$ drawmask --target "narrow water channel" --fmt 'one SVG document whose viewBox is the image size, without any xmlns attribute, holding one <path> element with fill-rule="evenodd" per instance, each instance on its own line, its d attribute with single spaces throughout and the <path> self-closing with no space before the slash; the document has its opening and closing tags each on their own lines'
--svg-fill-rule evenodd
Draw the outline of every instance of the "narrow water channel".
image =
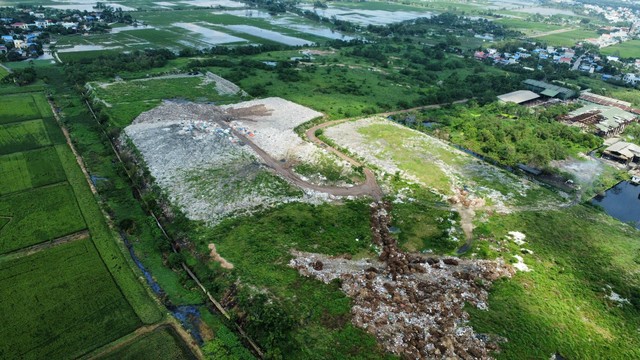
<svg viewBox="0 0 640 360">
<path fill-rule="evenodd" d="M 165 292 L 146 269 L 135 253 L 132 245 L 125 234 L 121 232 L 121 237 L 123 238 L 126 245 L 133 260 L 137 266 L 142 272 L 148 285 L 157 296 L 162 299 L 165 306 L 171 313 L 193 337 L 199 345 L 203 345 L 203 339 L 200 333 L 199 326 L 201 316 L 198 308 L 201 305 L 173 305 L 170 301 L 166 299 Z"/>
<path fill-rule="evenodd" d="M 602 207 L 607 214 L 623 222 L 630 223 L 640 230 L 640 185 L 634 185 L 627 181 L 623 181 L 606 191 L 604 195 L 598 195 L 591 200 L 592 204 Z"/>
</svg>

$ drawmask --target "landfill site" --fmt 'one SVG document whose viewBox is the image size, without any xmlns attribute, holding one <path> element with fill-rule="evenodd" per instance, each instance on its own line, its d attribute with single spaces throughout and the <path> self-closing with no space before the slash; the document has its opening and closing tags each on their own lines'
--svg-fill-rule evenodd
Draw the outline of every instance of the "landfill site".
<svg viewBox="0 0 640 360">
<path fill-rule="evenodd" d="M 301 191 L 272 173 L 246 143 L 238 137 L 238 133 L 253 141 L 280 162 L 313 161 L 315 154 L 321 150 L 304 141 L 293 132 L 294 127 L 322 114 L 279 98 L 269 98 L 221 107 L 215 105 L 165 101 L 159 106 L 138 116 L 125 130 L 126 137 L 123 141 L 130 140 L 141 154 L 151 174 L 173 203 L 179 206 L 189 218 L 214 223 L 231 213 L 235 214 L 290 201 L 318 202 L 326 198 L 326 194 L 309 190 Z"/>
<path fill-rule="evenodd" d="M 501 260 L 493 261 L 430 256 L 420 253 L 407 253 L 401 250 L 389 230 L 391 222 L 391 203 L 381 199 L 375 177 L 369 179 L 373 184 L 364 183 L 348 188 L 322 187 L 300 179 L 291 169 L 292 163 L 313 162 L 320 153 L 327 151 L 303 139 L 294 132 L 295 127 L 322 114 L 280 98 L 268 98 L 226 106 L 166 101 L 156 108 L 141 114 L 125 131 L 121 143 L 131 142 L 141 154 L 152 176 L 173 203 L 179 206 L 189 218 L 214 224 L 228 216 L 246 213 L 285 202 L 300 201 L 318 203 L 355 194 L 367 194 L 373 198 L 370 216 L 373 247 L 377 253 L 377 258 L 359 260 L 293 251 L 289 265 L 305 276 L 313 277 L 325 283 L 339 279 L 342 289 L 352 300 L 352 323 L 374 335 L 386 350 L 407 359 L 426 358 L 490 358 L 489 354 L 499 350 L 501 338 L 477 333 L 468 325 L 469 315 L 464 309 L 466 303 L 483 310 L 487 309 L 488 290 L 494 280 L 513 275 L 517 269 Z M 214 259 L 229 269 L 233 268 L 214 247 L 210 247 Z"/>
</svg>

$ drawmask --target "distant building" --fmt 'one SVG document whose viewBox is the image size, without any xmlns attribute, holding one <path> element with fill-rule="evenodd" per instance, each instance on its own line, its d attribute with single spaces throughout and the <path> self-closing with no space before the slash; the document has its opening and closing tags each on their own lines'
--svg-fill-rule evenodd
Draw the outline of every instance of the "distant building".
<svg viewBox="0 0 640 360">
<path fill-rule="evenodd" d="M 523 85 L 529 90 L 546 97 L 555 98 L 559 98 L 565 100 L 576 96 L 576 92 L 570 89 L 540 81 L 531 79 L 526 79 L 528 80 L 523 81 Z"/>
<path fill-rule="evenodd" d="M 531 91 L 527 90 L 519 90 L 507 94 L 499 95 L 498 98 L 501 102 L 510 102 L 518 104 L 524 104 L 537 99 L 541 96 Z"/>
<path fill-rule="evenodd" d="M 8 51 L 6 46 L 2 45 L 0 45 L 0 54 L 4 54 L 8 52 L 6 51 Z"/>
<path fill-rule="evenodd" d="M 25 30 L 28 30 L 29 26 L 27 23 L 17 22 L 11 25 L 12 27 L 17 29 L 17 28 Z"/>
<path fill-rule="evenodd" d="M 571 112 L 565 116 L 565 120 L 575 123 L 580 123 L 590 128 L 595 129 L 596 134 L 603 137 L 613 136 L 619 134 L 632 122 L 636 120 L 637 116 L 631 113 L 614 106 L 602 105 L 591 103 Z"/>
<path fill-rule="evenodd" d="M 13 36 L 9 35 L 4 35 L 1 37 L 3 42 L 6 44 L 11 42 L 12 43 L 14 39 L 13 40 Z"/>
<path fill-rule="evenodd" d="M 17 49 L 21 49 L 25 47 L 26 47 L 26 45 L 24 41 L 22 40 L 13 40 L 14 47 Z"/>
<path fill-rule="evenodd" d="M 625 164 L 628 164 L 632 162 L 636 163 L 640 162 L 640 146 L 630 143 L 621 141 L 612 145 L 605 149 L 603 153 L 603 157 Z"/>
</svg>

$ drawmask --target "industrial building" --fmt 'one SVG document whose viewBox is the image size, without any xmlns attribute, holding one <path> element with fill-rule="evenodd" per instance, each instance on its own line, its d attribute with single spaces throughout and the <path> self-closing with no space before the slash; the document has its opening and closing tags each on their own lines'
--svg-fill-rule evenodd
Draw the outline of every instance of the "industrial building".
<svg viewBox="0 0 640 360">
<path fill-rule="evenodd" d="M 624 164 L 628 164 L 633 162 L 638 164 L 640 161 L 640 146 L 630 143 L 622 141 L 619 141 L 610 146 L 605 149 L 602 157 L 617 161 Z"/>
<path fill-rule="evenodd" d="M 505 102 L 505 103 L 509 102 L 524 105 L 541 97 L 532 91 L 526 90 L 519 90 L 507 94 L 499 95 L 498 98 L 501 102 Z"/>
<path fill-rule="evenodd" d="M 578 125 L 586 129 L 590 128 L 594 128 L 597 135 L 604 137 L 608 137 L 620 134 L 630 123 L 636 120 L 637 115 L 613 106 L 600 105 L 592 103 L 588 104 L 578 109 L 571 112 L 564 117 L 563 120 L 574 125 Z"/>
<path fill-rule="evenodd" d="M 564 100 L 574 97 L 577 95 L 575 91 L 567 88 L 544 82 L 532 79 L 528 79 L 523 81 L 523 85 L 529 90 L 546 97 L 553 98 L 558 98 Z"/>
</svg>

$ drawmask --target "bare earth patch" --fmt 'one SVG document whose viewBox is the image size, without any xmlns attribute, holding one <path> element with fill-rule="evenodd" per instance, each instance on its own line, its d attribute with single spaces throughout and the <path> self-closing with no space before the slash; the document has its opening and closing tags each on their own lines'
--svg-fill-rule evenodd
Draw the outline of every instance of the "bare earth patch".
<svg viewBox="0 0 640 360">
<path fill-rule="evenodd" d="M 232 269 L 234 268 L 233 264 L 229 262 L 218 254 L 216 250 L 215 244 L 211 243 L 208 247 L 210 250 L 210 255 L 212 260 L 219 263 L 222 268 L 228 269 Z"/>
</svg>

